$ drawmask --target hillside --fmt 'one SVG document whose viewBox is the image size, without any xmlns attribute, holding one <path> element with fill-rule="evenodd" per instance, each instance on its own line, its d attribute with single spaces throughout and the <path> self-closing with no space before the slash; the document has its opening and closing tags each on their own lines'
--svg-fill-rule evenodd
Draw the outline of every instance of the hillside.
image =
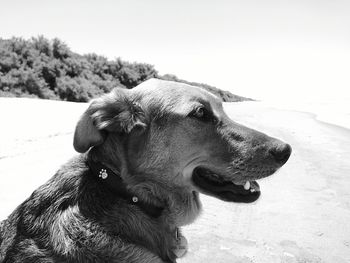
<svg viewBox="0 0 350 263">
<path fill-rule="evenodd" d="M 119 87 L 131 89 L 149 78 L 157 78 L 182 82 L 201 87 L 219 96 L 223 101 L 228 102 L 251 100 L 216 88 L 210 85 L 182 80 L 173 75 L 168 74 L 164 75 L 160 75 L 153 65 L 142 63 L 131 63 L 118 58 L 114 60 L 109 60 L 105 57 L 95 54 L 90 54 L 82 55 L 72 52 L 66 44 L 58 39 L 49 40 L 42 36 L 28 40 L 20 38 L 4 39 L 0 39 L 0 96 L 5 97 L 35 97 L 39 98 L 80 102 L 85 102 L 93 98 L 109 91 L 115 87 Z"/>
</svg>

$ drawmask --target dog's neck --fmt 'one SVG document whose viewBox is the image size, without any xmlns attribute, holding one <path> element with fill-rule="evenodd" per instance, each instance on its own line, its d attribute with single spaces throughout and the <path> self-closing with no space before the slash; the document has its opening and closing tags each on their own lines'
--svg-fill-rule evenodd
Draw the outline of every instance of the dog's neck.
<svg viewBox="0 0 350 263">
<path fill-rule="evenodd" d="M 112 196 L 116 196 L 125 200 L 125 204 L 131 208 L 135 206 L 134 215 L 142 213 L 132 219 L 135 220 L 143 220 L 132 226 L 136 229 L 131 231 L 132 235 L 128 238 L 146 247 L 151 251 L 167 260 L 166 262 L 175 262 L 175 255 L 173 251 L 177 239 L 179 235 L 179 230 L 177 226 L 173 224 L 168 224 L 167 217 L 168 219 L 168 207 L 155 205 L 155 202 L 151 202 L 142 195 L 138 195 L 129 189 L 121 177 L 117 169 L 114 166 L 113 170 L 106 164 L 93 160 L 91 155 L 87 155 L 86 162 L 89 169 L 89 172 L 95 180 L 109 191 Z M 135 239 L 135 233 L 146 233 L 143 238 L 137 234 Z M 120 221 L 117 228 L 123 225 Z M 145 231 L 145 225 L 149 226 Z M 112 223 L 116 223 L 113 219 Z M 118 218 L 119 216 L 114 217 Z"/>
<path fill-rule="evenodd" d="M 156 204 L 160 204 L 165 207 L 163 214 L 163 219 L 170 228 L 179 227 L 192 223 L 198 216 L 201 210 L 201 205 L 198 192 L 191 191 L 180 186 L 166 184 L 163 182 L 152 180 L 152 178 L 159 178 L 159 176 L 152 176 L 148 174 L 147 176 L 132 176 L 128 181 L 132 186 L 130 189 L 144 200 Z"/>
<path fill-rule="evenodd" d="M 201 210 L 201 204 L 197 192 L 189 191 L 180 187 L 175 190 L 173 185 L 170 189 L 168 185 L 161 184 L 160 182 L 151 182 L 153 176 L 148 176 L 146 181 L 142 181 L 143 176 L 133 176 L 129 174 L 128 162 L 125 158 L 124 150 L 122 145 L 117 152 L 98 147 L 92 148 L 88 154 L 88 158 L 96 162 L 101 162 L 115 173 L 119 173 L 121 178 L 130 192 L 144 202 L 151 204 L 156 207 L 164 207 L 162 218 L 171 229 L 192 223 L 198 216 Z"/>
<path fill-rule="evenodd" d="M 128 202 L 129 204 L 134 205 L 138 207 L 146 214 L 151 217 L 156 218 L 160 217 L 164 209 L 164 206 L 156 205 L 146 200 L 144 200 L 134 193 L 130 191 L 120 175 L 120 172 L 110 168 L 106 165 L 99 161 L 95 161 L 90 158 L 87 163 L 91 171 L 96 178 L 99 182 L 99 183 L 103 185 L 115 195 L 122 198 Z"/>
</svg>

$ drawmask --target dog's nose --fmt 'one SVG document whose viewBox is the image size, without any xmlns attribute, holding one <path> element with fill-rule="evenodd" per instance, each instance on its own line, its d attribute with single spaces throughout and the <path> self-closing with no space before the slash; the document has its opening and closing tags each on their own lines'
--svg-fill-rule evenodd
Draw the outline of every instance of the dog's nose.
<svg viewBox="0 0 350 263">
<path fill-rule="evenodd" d="M 283 144 L 276 146 L 272 147 L 269 151 L 269 152 L 273 157 L 276 162 L 281 166 L 285 164 L 289 158 L 291 154 L 292 150 L 291 146 L 288 144 L 283 143 Z"/>
</svg>

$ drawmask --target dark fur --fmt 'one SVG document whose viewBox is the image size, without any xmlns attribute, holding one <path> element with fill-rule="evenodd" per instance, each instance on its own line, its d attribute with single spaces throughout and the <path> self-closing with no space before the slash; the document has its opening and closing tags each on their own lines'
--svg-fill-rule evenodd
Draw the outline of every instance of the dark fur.
<svg viewBox="0 0 350 263">
<path fill-rule="evenodd" d="M 35 191 L 26 201 L 19 206 L 3 224 L 2 240 L 0 258 L 4 262 L 117 262 L 156 262 L 158 254 L 165 259 L 173 257 L 169 249 L 174 235 L 168 227 L 162 224 L 162 220 L 151 220 L 136 207 L 127 205 L 124 200 L 119 200 L 107 189 L 97 182 L 96 177 L 91 174 L 85 163 L 87 156 L 83 155 L 73 159 L 66 165 L 48 182 Z M 147 251 L 151 251 L 149 258 L 142 259 Z"/>
<path fill-rule="evenodd" d="M 189 180 L 195 166 L 202 165 L 209 165 L 225 177 L 238 182 L 265 177 L 277 170 L 284 163 L 276 163 L 270 153 L 272 148 L 281 147 L 282 143 L 272 138 L 234 123 L 225 115 L 217 98 L 202 90 L 187 85 L 154 80 L 135 90 L 114 92 L 92 102 L 89 108 L 78 123 L 74 137 L 74 147 L 81 154 L 64 165 L 47 183 L 40 187 L 4 221 L 0 225 L 0 263 L 23 262 L 117 262 L 123 263 L 175 262 L 176 258 L 173 251 L 175 244 L 175 232 L 176 228 L 193 222 L 201 210 L 197 189 Z M 109 168 L 119 172 L 129 191 L 145 202 L 164 207 L 161 217 L 154 218 L 146 214 L 138 207 L 120 198 L 107 187 L 99 182 L 98 178 L 89 168 L 88 164 L 91 160 L 101 162 Z M 219 116 L 221 122 L 201 121 L 186 117 L 202 101 L 211 105 Z M 196 158 L 206 150 L 207 159 Z M 187 165 L 189 152 L 194 159 Z"/>
</svg>

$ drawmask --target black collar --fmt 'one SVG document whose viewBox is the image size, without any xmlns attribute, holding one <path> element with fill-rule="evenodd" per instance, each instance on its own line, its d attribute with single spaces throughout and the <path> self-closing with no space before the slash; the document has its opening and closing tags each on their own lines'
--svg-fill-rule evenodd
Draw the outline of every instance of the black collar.
<svg viewBox="0 0 350 263">
<path fill-rule="evenodd" d="M 118 196 L 126 200 L 130 204 L 134 205 L 138 207 L 145 213 L 149 216 L 154 218 L 158 218 L 161 214 L 164 209 L 164 207 L 155 206 L 155 205 L 147 203 L 141 200 L 135 195 L 129 192 L 119 173 L 118 174 L 114 172 L 106 166 L 99 162 L 95 162 L 89 159 L 88 164 L 91 171 L 101 184 L 105 185 L 113 194 Z"/>
</svg>

